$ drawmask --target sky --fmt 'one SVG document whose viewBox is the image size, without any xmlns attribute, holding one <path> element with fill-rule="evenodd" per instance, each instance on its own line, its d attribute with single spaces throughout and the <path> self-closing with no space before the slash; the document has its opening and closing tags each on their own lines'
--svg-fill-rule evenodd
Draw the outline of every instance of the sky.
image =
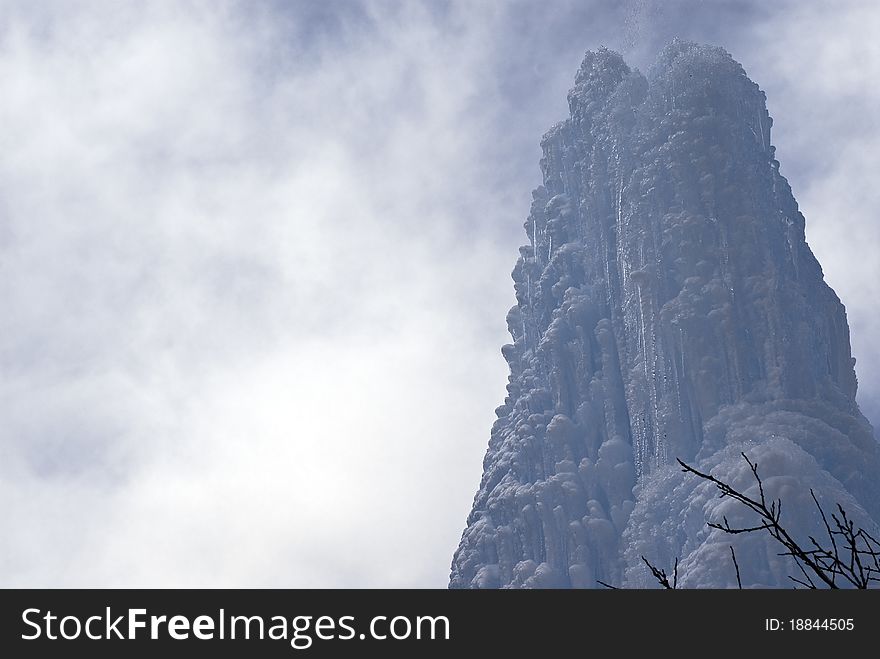
<svg viewBox="0 0 880 659">
<path fill-rule="evenodd" d="M 539 184 L 540 136 L 567 113 L 566 94 L 585 50 L 606 45 L 644 71 L 664 41 L 676 36 L 724 46 L 767 93 L 780 166 L 807 218 L 807 239 L 848 311 L 863 411 L 877 426 L 880 415 L 880 313 L 880 230 L 873 213 L 880 205 L 879 41 L 880 6 L 870 0 L 817 3 L 737 0 L 710 2 L 613 2 L 600 0 L 223 2 L 3 0 L 0 8 L 0 586 L 443 587 L 479 478 L 495 407 L 503 401 L 507 373 L 499 348 L 508 341 L 504 319 L 514 300 L 511 277 L 533 188 Z"/>
</svg>

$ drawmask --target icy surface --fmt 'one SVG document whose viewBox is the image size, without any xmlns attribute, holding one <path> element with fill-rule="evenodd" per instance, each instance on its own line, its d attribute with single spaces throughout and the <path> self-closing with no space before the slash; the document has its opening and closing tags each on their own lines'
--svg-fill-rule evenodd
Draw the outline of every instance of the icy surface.
<svg viewBox="0 0 880 659">
<path fill-rule="evenodd" d="M 510 367 L 508 393 L 491 433 L 482 481 L 452 566 L 451 587 L 597 587 L 597 580 L 633 587 L 653 586 L 640 561 L 641 554 L 668 570 L 677 556 L 684 586 L 735 586 L 728 546 L 736 545 L 744 586 L 789 586 L 793 567 L 763 535 L 731 537 L 705 527 L 720 515 L 747 523 L 733 502 L 717 499 L 711 486 L 670 466 L 678 457 L 746 489 L 754 484 L 740 451 L 757 460 L 770 492 L 785 499 L 784 523 L 799 536 L 818 532 L 819 518 L 808 492 L 813 487 L 828 506 L 841 502 L 870 529 L 880 516 L 880 463 L 874 432 L 855 404 L 856 382 L 845 311 L 805 241 L 803 217 L 776 160 L 764 94 L 724 50 L 675 40 L 662 51 L 646 78 L 608 49 L 587 53 L 568 96 L 571 115 L 543 137 L 543 185 L 536 190 L 525 228 L 529 241 L 512 271 L 518 303 L 507 316 L 513 342 L 501 350 Z"/>
</svg>

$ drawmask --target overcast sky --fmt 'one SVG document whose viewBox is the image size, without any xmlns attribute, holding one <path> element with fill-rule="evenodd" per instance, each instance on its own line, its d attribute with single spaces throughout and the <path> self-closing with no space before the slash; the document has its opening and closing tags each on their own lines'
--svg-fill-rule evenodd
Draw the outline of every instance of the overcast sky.
<svg viewBox="0 0 880 659">
<path fill-rule="evenodd" d="M 675 35 L 725 46 L 767 93 L 778 157 L 807 219 L 807 239 L 848 311 L 864 412 L 880 422 L 880 268 L 878 159 L 880 155 L 880 5 L 874 2 L 632 2 L 544 0 L 512 2 L 147 2 L 2 0 L 0 6 L 0 586 L 442 586 L 479 480 L 494 409 L 505 395 L 505 314 L 514 301 L 510 278 L 538 169 L 540 134 L 567 114 L 566 94 L 584 51 L 605 44 L 644 70 L 664 41 Z"/>
</svg>

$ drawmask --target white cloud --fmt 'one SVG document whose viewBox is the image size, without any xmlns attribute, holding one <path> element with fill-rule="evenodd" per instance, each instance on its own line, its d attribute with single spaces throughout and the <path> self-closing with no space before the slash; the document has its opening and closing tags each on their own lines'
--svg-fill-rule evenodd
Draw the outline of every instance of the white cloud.
<svg viewBox="0 0 880 659">
<path fill-rule="evenodd" d="M 7 498 L 4 525 L 18 530 L 2 546 L 8 585 L 228 584 L 233 585 L 440 585 L 477 480 L 487 431 L 505 379 L 497 347 L 503 342 L 513 238 L 500 249 L 481 223 L 501 223 L 514 208 L 480 185 L 482 135 L 491 107 L 479 108 L 484 51 L 477 30 L 447 33 L 422 10 L 387 11 L 376 31 L 356 31 L 308 53 L 310 65 L 298 66 L 303 49 L 286 47 L 284 33 L 265 21 L 242 18 L 236 7 L 132 8 L 109 21 L 91 4 L 51 29 L 28 13 L 7 15 L 0 70 L 4 132 L 0 172 L 5 189 L 2 353 L 6 372 L 0 408 L 8 433 L 2 470 Z"/>
<path fill-rule="evenodd" d="M 880 232 L 875 215 L 880 203 L 880 190 L 874 180 L 880 168 L 880 121 L 875 110 L 880 104 L 880 92 L 874 82 L 880 75 L 880 45 L 874 37 L 880 25 L 880 8 L 875 3 L 854 0 L 833 4 L 793 3 L 772 22 L 756 25 L 754 37 L 755 48 L 744 53 L 749 71 L 767 91 L 770 113 L 775 116 L 774 137 L 782 171 L 789 179 L 806 221 L 807 239 L 823 268 L 826 279 L 846 305 L 860 385 L 859 399 L 864 411 L 876 424 L 880 419 L 880 352 L 876 340 L 880 330 L 876 302 L 880 297 Z"/>
</svg>

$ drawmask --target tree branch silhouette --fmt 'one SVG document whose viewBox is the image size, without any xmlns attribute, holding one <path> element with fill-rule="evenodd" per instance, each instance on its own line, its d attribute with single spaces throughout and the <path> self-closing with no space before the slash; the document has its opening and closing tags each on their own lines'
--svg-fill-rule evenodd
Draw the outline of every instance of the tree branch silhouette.
<svg viewBox="0 0 880 659">
<path fill-rule="evenodd" d="M 822 519 L 828 542 L 824 547 L 812 536 L 807 536 L 811 544 L 805 547 L 796 541 L 781 523 L 782 501 L 778 499 L 768 501 L 758 470 L 758 463 L 753 463 L 746 454 L 741 454 L 749 466 L 758 486 L 758 498 L 753 498 L 708 473 L 704 473 L 678 459 L 682 469 L 714 484 L 720 493 L 720 498 L 729 497 L 741 503 L 759 516 L 759 524 L 747 527 L 732 527 L 726 517 L 722 517 L 722 523 L 708 521 L 708 526 L 732 535 L 767 531 L 785 550 L 778 555 L 791 556 L 804 578 L 788 576 L 796 584 L 812 589 L 822 586 L 836 590 L 843 582 L 855 588 L 864 589 L 876 582 L 880 583 L 880 542 L 864 529 L 855 525 L 841 505 L 837 504 L 837 511 L 828 516 L 819 503 L 814 491 L 810 492 Z M 739 569 L 735 554 L 731 545 L 731 552 L 737 575 L 737 582 L 742 588 Z"/>
</svg>

